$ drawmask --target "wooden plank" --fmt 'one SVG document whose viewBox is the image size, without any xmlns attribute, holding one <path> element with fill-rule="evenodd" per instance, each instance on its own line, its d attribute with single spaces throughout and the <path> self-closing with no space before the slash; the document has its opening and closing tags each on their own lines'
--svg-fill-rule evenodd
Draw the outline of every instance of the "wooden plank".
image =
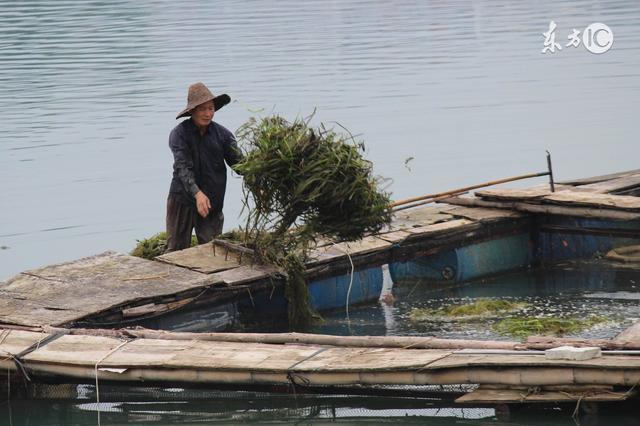
<svg viewBox="0 0 640 426">
<path fill-rule="evenodd" d="M 313 267 L 350 256 L 360 256 L 376 252 L 383 252 L 391 248 L 393 244 L 387 240 L 373 236 L 369 236 L 354 242 L 346 242 L 329 245 L 312 250 L 309 255 L 310 261 L 307 262 L 307 267 Z"/>
<path fill-rule="evenodd" d="M 453 219 L 453 217 L 445 212 L 447 208 L 444 206 L 435 206 L 431 205 L 404 210 L 395 213 L 392 222 L 389 227 L 389 231 L 403 230 L 409 228 L 428 225 L 447 221 Z"/>
<path fill-rule="evenodd" d="M 208 274 L 234 268 L 241 266 L 240 255 L 225 248 L 219 247 L 214 248 L 212 244 L 208 243 L 182 250 L 167 253 L 156 258 L 156 260 L 166 263 L 186 268 L 203 273 Z M 250 264 L 248 256 L 243 256 L 243 264 Z"/>
<path fill-rule="evenodd" d="M 524 212 L 579 217 L 630 221 L 640 219 L 640 213 L 621 211 L 610 209 L 602 209 L 548 205 L 532 204 L 520 202 L 498 201 L 488 201 L 473 197 L 453 197 L 442 201 L 444 202 L 464 206 L 474 206 L 516 210 Z"/>
<path fill-rule="evenodd" d="M 483 199 L 492 200 L 507 200 L 511 201 L 518 200 L 528 200 L 537 199 L 552 194 L 548 187 L 543 188 L 537 187 L 539 188 L 506 189 L 505 188 L 499 189 L 489 189 L 475 192 L 475 195 Z"/>
<path fill-rule="evenodd" d="M 640 321 L 637 321 L 629 327 L 618 334 L 613 340 L 617 342 L 630 343 L 635 343 L 640 344 Z"/>
<path fill-rule="evenodd" d="M 476 207 L 454 206 L 447 212 L 455 217 L 459 217 L 482 222 L 486 222 L 493 221 L 497 219 L 518 218 L 526 216 L 520 212 L 509 210 L 492 208 Z"/>
<path fill-rule="evenodd" d="M 638 174 L 633 174 L 618 178 L 590 184 L 577 187 L 583 190 L 588 190 L 595 193 L 612 193 L 638 187 L 640 186 L 640 173 Z"/>
<path fill-rule="evenodd" d="M 625 171 L 616 173 L 598 176 L 569 180 L 565 180 L 557 183 L 565 185 L 585 185 L 615 179 L 634 174 L 640 174 L 640 169 L 635 169 L 633 170 Z"/>
<path fill-rule="evenodd" d="M 245 284 L 266 279 L 279 273 L 278 268 L 270 265 L 244 265 L 233 269 L 230 269 L 212 274 L 211 277 L 218 281 L 223 283 L 228 286 L 233 286 Z"/>
<path fill-rule="evenodd" d="M 613 209 L 629 211 L 640 211 L 640 197 L 590 193 L 581 193 L 566 191 L 548 195 L 543 197 L 543 201 L 546 203 L 560 204 L 566 206 L 592 207 L 599 208 Z"/>
<path fill-rule="evenodd" d="M 17 354 L 49 336 L 49 334 L 17 330 L 2 330 L 0 333 L 0 358 L 6 357 L 9 354 Z"/>
<path fill-rule="evenodd" d="M 202 341 L 143 339 L 135 340 L 120 346 L 123 342 L 112 338 L 89 336 L 64 336 L 24 357 L 24 361 L 45 362 L 60 364 L 93 366 L 100 361 L 100 367 L 110 367 L 129 368 L 140 367 L 191 368 L 201 370 L 285 371 L 322 371 L 326 372 L 349 371 L 375 371 L 412 370 L 419 369 L 433 361 L 449 355 L 452 352 L 435 350 L 415 350 L 375 348 L 328 348 L 319 346 L 297 345 L 274 345 L 255 343 L 237 343 Z"/>
<path fill-rule="evenodd" d="M 396 231 L 385 233 L 378 235 L 378 238 L 391 243 L 400 243 L 406 239 L 407 237 L 411 235 L 411 233 L 403 230 L 400 230 Z"/>
<path fill-rule="evenodd" d="M 329 372 L 346 371 L 389 371 L 421 369 L 435 361 L 451 355 L 451 351 L 435 350 L 410 350 L 383 348 L 365 348 L 361 349 L 347 348 L 330 348 L 319 353 L 311 358 L 289 368 L 294 371 L 316 371 L 320 370 Z"/>
<path fill-rule="evenodd" d="M 550 391 L 544 390 L 532 393 L 527 389 L 484 389 L 480 388 L 464 395 L 455 400 L 456 403 L 467 404 L 491 404 L 514 403 L 542 403 L 565 402 L 575 402 L 579 400 L 586 402 L 612 402 L 623 401 L 634 395 L 633 393 L 625 392 L 616 392 L 602 388 L 584 387 L 583 390 L 575 389 L 568 391 Z"/>
<path fill-rule="evenodd" d="M 0 322 L 33 326 L 44 325 L 58 325 L 79 319 L 90 314 L 107 310 L 120 305 L 151 300 L 159 297 L 172 295 L 189 290 L 205 287 L 217 283 L 216 278 L 174 266 L 113 252 L 107 252 L 102 254 L 24 272 L 7 280 L 0 290 L 5 297 L 0 300 Z"/>
<path fill-rule="evenodd" d="M 449 233 L 451 232 L 467 230 L 471 225 L 478 226 L 478 223 L 467 219 L 456 219 L 449 221 L 426 226 L 419 227 L 408 229 L 406 230 L 411 234 L 410 238 L 414 238 L 440 235 Z"/>
<path fill-rule="evenodd" d="M 243 344 L 239 346 L 233 343 L 211 342 L 193 342 L 189 350 L 179 353 L 168 362 L 166 366 L 175 367 L 189 366 L 201 369 L 232 370 L 244 370 L 268 372 L 278 371 L 282 372 L 317 353 L 322 348 L 317 346 L 291 345 L 282 346 L 278 345 L 256 344 Z"/>
<path fill-rule="evenodd" d="M 614 369 L 635 368 L 640 368 L 640 357 L 636 357 L 605 355 L 601 357 L 592 359 L 579 361 L 569 360 L 550 360 L 545 358 L 542 351 L 541 355 L 515 354 L 504 355 L 496 354 L 477 355 L 469 354 L 455 354 L 429 364 L 428 369 L 462 368 L 483 366 L 486 367 L 515 367 L 519 366 L 538 367 L 574 367 L 585 368 L 589 367 Z"/>
</svg>

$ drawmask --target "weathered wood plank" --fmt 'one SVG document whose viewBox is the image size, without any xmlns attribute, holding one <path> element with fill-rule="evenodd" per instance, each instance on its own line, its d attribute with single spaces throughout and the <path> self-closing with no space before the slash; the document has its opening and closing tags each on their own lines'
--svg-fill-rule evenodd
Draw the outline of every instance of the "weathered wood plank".
<svg viewBox="0 0 640 426">
<path fill-rule="evenodd" d="M 457 219 L 431 225 L 407 229 L 406 231 L 410 233 L 412 238 L 423 238 L 429 236 L 434 236 L 467 229 L 471 226 L 474 227 L 480 225 L 476 222 L 465 219 Z"/>
<path fill-rule="evenodd" d="M 531 200 L 540 198 L 551 194 L 549 187 L 543 188 L 537 187 L 539 188 L 506 189 L 505 188 L 499 189 L 490 189 L 479 191 L 475 191 L 475 196 L 488 200 L 506 200 L 510 201 L 521 200 Z"/>
<path fill-rule="evenodd" d="M 618 178 L 580 186 L 579 189 L 586 190 L 596 193 L 612 193 L 638 187 L 640 186 L 640 173 L 638 174 L 633 174 Z"/>
<path fill-rule="evenodd" d="M 400 211 L 395 213 L 394 214 L 393 220 L 389 227 L 389 231 L 393 231 L 402 230 L 419 226 L 424 226 L 454 219 L 451 215 L 445 213 L 446 207 L 436 206 L 424 206 Z"/>
<path fill-rule="evenodd" d="M 613 340 L 617 342 L 629 343 L 633 343 L 640 344 L 640 321 L 636 321 L 636 322 L 626 329 L 617 335 Z"/>
<path fill-rule="evenodd" d="M 616 173 L 598 176 L 577 179 L 569 180 L 564 180 L 557 183 L 567 185 L 575 185 L 573 186 L 581 185 L 585 185 L 615 179 L 634 174 L 640 174 L 640 169 L 635 169 L 633 170 L 625 171 Z"/>
<path fill-rule="evenodd" d="M 567 191 L 543 196 L 542 202 L 551 203 L 566 206 L 593 207 L 597 208 L 622 210 L 629 211 L 640 211 L 640 197 L 605 194 L 589 193 L 582 193 Z"/>
<path fill-rule="evenodd" d="M 217 282 L 216 278 L 174 266 L 113 252 L 107 252 L 102 254 L 60 264 L 52 265 L 18 274 L 5 282 L 0 291 L 5 297 L 0 300 L 0 323 L 29 325 L 58 325 L 81 318 L 89 314 L 106 310 L 125 303 L 148 300 L 208 286 Z"/>
<path fill-rule="evenodd" d="M 399 230 L 397 231 L 389 232 L 378 235 L 378 239 L 379 238 L 385 241 L 393 243 L 400 243 L 406 239 L 407 237 L 411 235 L 411 233 L 403 230 Z"/>
<path fill-rule="evenodd" d="M 448 212 L 448 213 L 456 217 L 469 219 L 475 221 L 486 222 L 498 219 L 515 218 L 523 217 L 525 215 L 516 211 L 501 209 L 478 207 L 453 206 Z"/>
<path fill-rule="evenodd" d="M 420 369 L 435 361 L 451 355 L 451 351 L 435 350 L 417 350 L 411 351 L 386 348 L 366 348 L 345 350 L 345 348 L 330 348 L 320 352 L 311 358 L 300 363 L 290 369 L 296 371 L 314 371 L 321 370 L 325 371 L 382 370 L 388 371 L 397 370 Z"/>
<path fill-rule="evenodd" d="M 465 367 L 490 366 L 514 367 L 517 366 L 545 366 L 568 367 L 588 367 L 618 369 L 627 368 L 640 368 L 640 357 L 617 356 L 611 355 L 603 355 L 602 357 L 579 361 L 569 360 L 554 360 L 546 359 L 543 352 L 541 355 L 529 355 L 511 354 L 507 355 L 491 354 L 484 355 L 462 354 L 455 353 L 450 356 L 431 363 L 425 368 L 432 369 L 459 368 Z"/>
<path fill-rule="evenodd" d="M 586 208 L 574 206 L 570 207 L 553 205 L 532 204 L 520 202 L 498 201 L 489 201 L 472 197 L 454 197 L 442 201 L 444 202 L 464 206 L 474 206 L 516 210 L 524 212 L 568 216 L 618 220 L 640 220 L 640 215 L 639 213 L 609 209 Z"/>
<path fill-rule="evenodd" d="M 241 258 L 239 254 L 222 247 L 214 247 L 213 244 L 208 243 L 185 249 L 164 254 L 156 258 L 156 260 L 207 274 L 235 268 L 241 265 Z M 249 264 L 250 260 L 248 256 L 243 256 L 243 264 Z"/>
<path fill-rule="evenodd" d="M 586 402 L 612 402 L 625 400 L 634 395 L 628 392 L 615 392 L 608 388 L 583 387 L 582 391 L 578 388 L 565 391 L 550 391 L 544 390 L 533 393 L 526 389 L 478 389 L 464 395 L 455 400 L 456 403 L 469 404 L 492 404 L 515 403 L 540 403 L 563 402 L 575 402 L 579 400 Z"/>
<path fill-rule="evenodd" d="M 211 277 L 218 281 L 222 282 L 228 286 L 232 286 L 244 284 L 269 278 L 271 276 L 278 274 L 278 268 L 270 265 L 259 265 L 245 265 L 212 274 Z"/>
<path fill-rule="evenodd" d="M 309 255 L 310 261 L 306 263 L 308 268 L 313 267 L 350 256 L 359 256 L 374 252 L 382 252 L 391 248 L 393 244 L 387 240 L 374 236 L 369 236 L 358 241 L 346 243 L 346 242 L 329 245 L 312 250 Z"/>
</svg>

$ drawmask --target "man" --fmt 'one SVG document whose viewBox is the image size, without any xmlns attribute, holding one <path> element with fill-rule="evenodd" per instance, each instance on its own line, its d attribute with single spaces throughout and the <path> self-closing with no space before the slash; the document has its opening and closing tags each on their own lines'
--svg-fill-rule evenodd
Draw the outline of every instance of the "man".
<svg viewBox="0 0 640 426">
<path fill-rule="evenodd" d="M 227 93 L 215 97 L 204 84 L 199 82 L 190 86 L 188 92 L 187 107 L 175 118 L 190 117 L 174 127 L 169 138 L 169 145 L 174 156 L 173 175 L 167 202 L 166 228 L 167 234 L 167 252 L 189 248 L 194 227 L 199 244 L 208 242 L 221 233 L 224 219 L 222 211 L 226 185 L 226 162 L 230 167 L 243 159 L 232 133 L 218 123 L 212 121 L 215 113 L 231 101 Z"/>
</svg>

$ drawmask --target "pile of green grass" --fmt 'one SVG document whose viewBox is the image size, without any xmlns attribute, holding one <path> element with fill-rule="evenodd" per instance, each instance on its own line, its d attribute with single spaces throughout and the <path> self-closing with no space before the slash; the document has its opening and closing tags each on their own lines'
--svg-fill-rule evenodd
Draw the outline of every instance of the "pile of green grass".
<svg viewBox="0 0 640 426">
<path fill-rule="evenodd" d="M 291 123 L 278 115 L 257 120 L 252 118 L 238 131 L 238 137 L 246 151 L 244 160 L 233 168 L 243 176 L 244 187 L 251 201 L 250 224 L 274 232 L 279 235 L 288 231 L 294 224 L 300 228 L 295 232 L 347 241 L 356 240 L 368 233 L 376 232 L 391 220 L 392 211 L 390 195 L 378 189 L 379 179 L 372 174 L 372 164 L 363 158 L 363 144 L 357 142 L 349 135 L 340 134 L 321 125 L 314 128 L 310 126 L 309 120 L 298 119 Z"/>
<path fill-rule="evenodd" d="M 156 257 L 165 253 L 167 242 L 166 232 L 160 232 L 148 238 L 140 240 L 136 240 L 137 244 L 130 254 L 142 258 L 152 260 Z M 198 245 L 197 239 L 195 235 L 192 235 L 191 246 Z"/>
<path fill-rule="evenodd" d="M 495 324 L 493 328 L 499 333 L 513 337 L 523 339 L 531 335 L 542 335 L 563 336 L 569 334 L 574 334 L 588 329 L 596 325 L 609 321 L 604 317 L 594 315 L 586 318 L 571 317 L 567 318 L 541 317 L 518 317 L 506 318 Z"/>
<path fill-rule="evenodd" d="M 352 136 L 336 132 L 321 125 L 315 128 L 310 125 L 310 118 L 289 122 L 278 115 L 259 120 L 252 118 L 238 130 L 237 135 L 244 149 L 244 160 L 233 167 L 243 177 L 245 207 L 248 211 L 244 242 L 255 250 L 259 260 L 279 266 L 287 277 L 285 291 L 289 308 L 288 315 L 290 328 L 296 329 L 308 327 L 317 316 L 310 306 L 304 275 L 308 251 L 319 236 L 336 241 L 352 241 L 379 230 L 391 221 L 392 213 L 390 195 L 378 189 L 380 181 L 372 173 L 372 164 L 363 158 L 364 145 L 353 140 Z"/>
<path fill-rule="evenodd" d="M 494 315 L 509 313 L 525 308 L 527 303 L 513 301 L 502 299 L 479 299 L 471 303 L 465 304 L 457 304 L 435 309 L 424 309 L 414 308 L 409 315 L 410 322 L 422 322 L 437 319 L 470 319 L 481 318 Z"/>
</svg>

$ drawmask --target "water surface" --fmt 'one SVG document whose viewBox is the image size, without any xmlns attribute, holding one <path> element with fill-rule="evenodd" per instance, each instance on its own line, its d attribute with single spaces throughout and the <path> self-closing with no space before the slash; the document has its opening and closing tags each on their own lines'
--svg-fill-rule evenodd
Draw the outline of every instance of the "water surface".
<svg viewBox="0 0 640 426">
<path fill-rule="evenodd" d="M 216 93 L 228 92 L 235 101 L 217 114 L 216 120 L 233 130 L 258 111 L 294 117 L 316 111 L 317 121 L 339 122 L 364 140 L 376 172 L 393 180 L 389 188 L 395 198 L 429 193 L 502 177 L 544 170 L 544 149 L 552 150 L 557 178 L 562 179 L 637 168 L 638 146 L 637 104 L 640 99 L 640 3 L 634 0 L 498 2 L 488 0 L 420 1 L 203 1 L 14 1 L 0 0 L 0 115 L 0 280 L 26 269 L 110 250 L 129 251 L 137 240 L 164 229 L 165 201 L 171 174 L 171 158 L 166 139 L 185 103 L 187 85 L 202 80 Z M 588 53 L 582 46 L 542 55 L 544 36 L 552 19 L 558 24 L 557 40 L 564 45 L 572 28 L 583 29 L 592 22 L 605 22 L 616 36 L 613 48 L 602 56 Z M 226 204 L 227 229 L 237 224 L 240 210 L 240 179 L 231 179 Z"/>
</svg>

